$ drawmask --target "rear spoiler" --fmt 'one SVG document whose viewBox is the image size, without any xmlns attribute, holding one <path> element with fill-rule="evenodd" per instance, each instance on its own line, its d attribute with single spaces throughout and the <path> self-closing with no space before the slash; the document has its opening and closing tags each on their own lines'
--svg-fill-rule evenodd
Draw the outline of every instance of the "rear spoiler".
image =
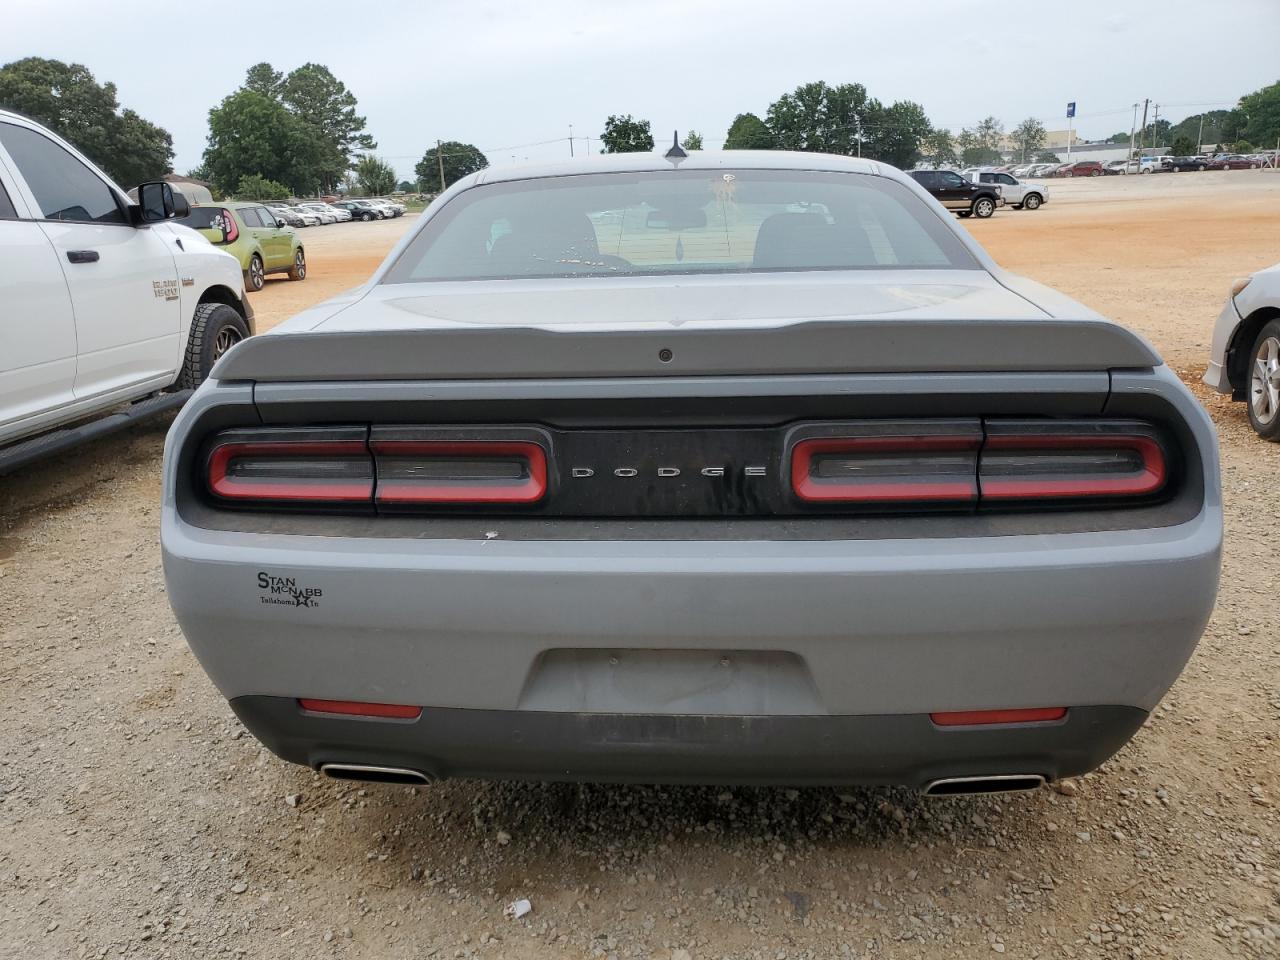
<svg viewBox="0 0 1280 960">
<path fill-rule="evenodd" d="M 773 327 L 690 328 L 594 331 L 526 327 L 305 332 L 253 337 L 234 347 L 211 371 L 215 379 L 275 382 L 305 381 L 450 380 L 617 377 L 979 372 L 1098 371 L 1120 368 L 1153 368 L 1163 361 L 1140 336 L 1106 320 L 859 320 L 813 321 Z"/>
</svg>

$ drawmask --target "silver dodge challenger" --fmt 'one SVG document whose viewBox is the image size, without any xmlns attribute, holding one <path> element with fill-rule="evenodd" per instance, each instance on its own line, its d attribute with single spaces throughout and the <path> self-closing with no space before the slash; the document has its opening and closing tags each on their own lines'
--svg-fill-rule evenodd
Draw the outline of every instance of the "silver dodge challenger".
<svg viewBox="0 0 1280 960">
<path fill-rule="evenodd" d="M 908 176 L 874 161 L 810 154 L 740 152 L 616 156 L 474 173 L 441 194 L 366 283 L 230 350 L 173 424 L 165 453 L 162 536 L 168 596 L 194 653 L 246 727 L 280 757 L 338 777 L 411 784 L 446 777 L 771 784 L 907 784 L 932 795 L 1017 790 L 1093 769 L 1133 737 L 1189 659 L 1215 602 L 1223 530 L 1215 434 L 1208 416 L 1146 341 L 1057 292 L 1005 272 Z"/>
</svg>

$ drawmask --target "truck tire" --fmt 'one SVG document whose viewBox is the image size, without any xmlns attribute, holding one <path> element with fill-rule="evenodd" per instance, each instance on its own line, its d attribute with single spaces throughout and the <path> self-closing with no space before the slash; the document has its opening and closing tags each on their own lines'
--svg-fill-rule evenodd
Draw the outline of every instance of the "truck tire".
<svg viewBox="0 0 1280 960">
<path fill-rule="evenodd" d="M 996 203 L 991 197 L 981 196 L 974 199 L 971 212 L 976 217 L 980 219 L 990 218 L 995 211 Z"/>
<path fill-rule="evenodd" d="M 291 280 L 299 281 L 305 279 L 307 270 L 306 267 L 305 254 L 303 248 L 299 247 L 294 256 L 293 266 L 290 269 L 288 275 Z"/>
<path fill-rule="evenodd" d="M 1024 197 L 1022 205 L 1024 209 L 1036 211 L 1043 201 L 1038 193 L 1029 193 Z"/>
<path fill-rule="evenodd" d="M 219 358 L 231 347 L 250 335 L 248 327 L 241 315 L 232 307 L 221 303 L 204 303 L 197 307 L 193 319 L 178 384 L 181 389 L 194 389 L 204 381 Z"/>
</svg>

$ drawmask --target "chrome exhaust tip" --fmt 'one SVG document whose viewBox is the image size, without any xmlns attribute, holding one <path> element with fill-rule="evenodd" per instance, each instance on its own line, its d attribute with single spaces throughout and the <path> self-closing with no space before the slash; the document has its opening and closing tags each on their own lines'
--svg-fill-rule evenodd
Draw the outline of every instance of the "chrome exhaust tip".
<svg viewBox="0 0 1280 960">
<path fill-rule="evenodd" d="M 922 791 L 925 796 L 936 797 L 979 795 L 1034 791 L 1045 785 L 1046 781 L 1044 776 L 1036 774 L 1016 774 L 1014 775 L 1002 775 L 944 778 L 929 782 Z"/>
<path fill-rule="evenodd" d="M 422 785 L 432 782 L 433 778 L 422 772 L 404 768 L 346 763 L 323 763 L 318 767 L 321 773 L 333 779 L 392 784 Z"/>
</svg>

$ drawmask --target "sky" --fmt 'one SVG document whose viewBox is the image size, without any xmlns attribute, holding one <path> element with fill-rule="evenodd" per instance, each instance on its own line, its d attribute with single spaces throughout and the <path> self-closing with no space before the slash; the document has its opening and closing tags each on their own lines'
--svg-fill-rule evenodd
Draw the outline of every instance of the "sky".
<svg viewBox="0 0 1280 960">
<path fill-rule="evenodd" d="M 1207 109 L 1232 107 L 1241 95 L 1279 80 L 1280 0 L 1161 0 L 1157 3 L 1029 4 L 971 0 L 792 0 L 768 2 L 753 0 L 490 0 L 266 3 L 223 0 L 210 4 L 85 0 L 5 0 L 0 28 L 0 63 L 33 55 L 86 64 L 99 81 L 114 81 L 121 102 L 173 134 L 176 171 L 184 172 L 201 162 L 209 110 L 239 86 L 248 67 L 265 59 L 284 72 L 308 62 L 324 63 L 355 94 L 381 155 L 409 180 L 415 163 L 437 139 L 469 142 L 483 149 L 492 165 L 569 156 L 571 125 L 575 151 L 595 150 L 607 115 L 628 113 L 650 121 L 659 147 L 670 141 L 672 129 L 701 131 L 707 149 L 718 149 L 735 114 L 750 111 L 763 116 L 770 102 L 806 81 L 859 82 L 885 104 L 903 98 L 921 103 L 934 124 L 956 131 L 993 114 L 1010 129 L 1027 116 L 1039 118 L 1049 130 L 1066 128 L 1066 102 L 1077 102 L 1076 130 L 1085 138 L 1102 138 L 1132 125 L 1134 103 L 1150 98 L 1172 122 Z"/>
</svg>

